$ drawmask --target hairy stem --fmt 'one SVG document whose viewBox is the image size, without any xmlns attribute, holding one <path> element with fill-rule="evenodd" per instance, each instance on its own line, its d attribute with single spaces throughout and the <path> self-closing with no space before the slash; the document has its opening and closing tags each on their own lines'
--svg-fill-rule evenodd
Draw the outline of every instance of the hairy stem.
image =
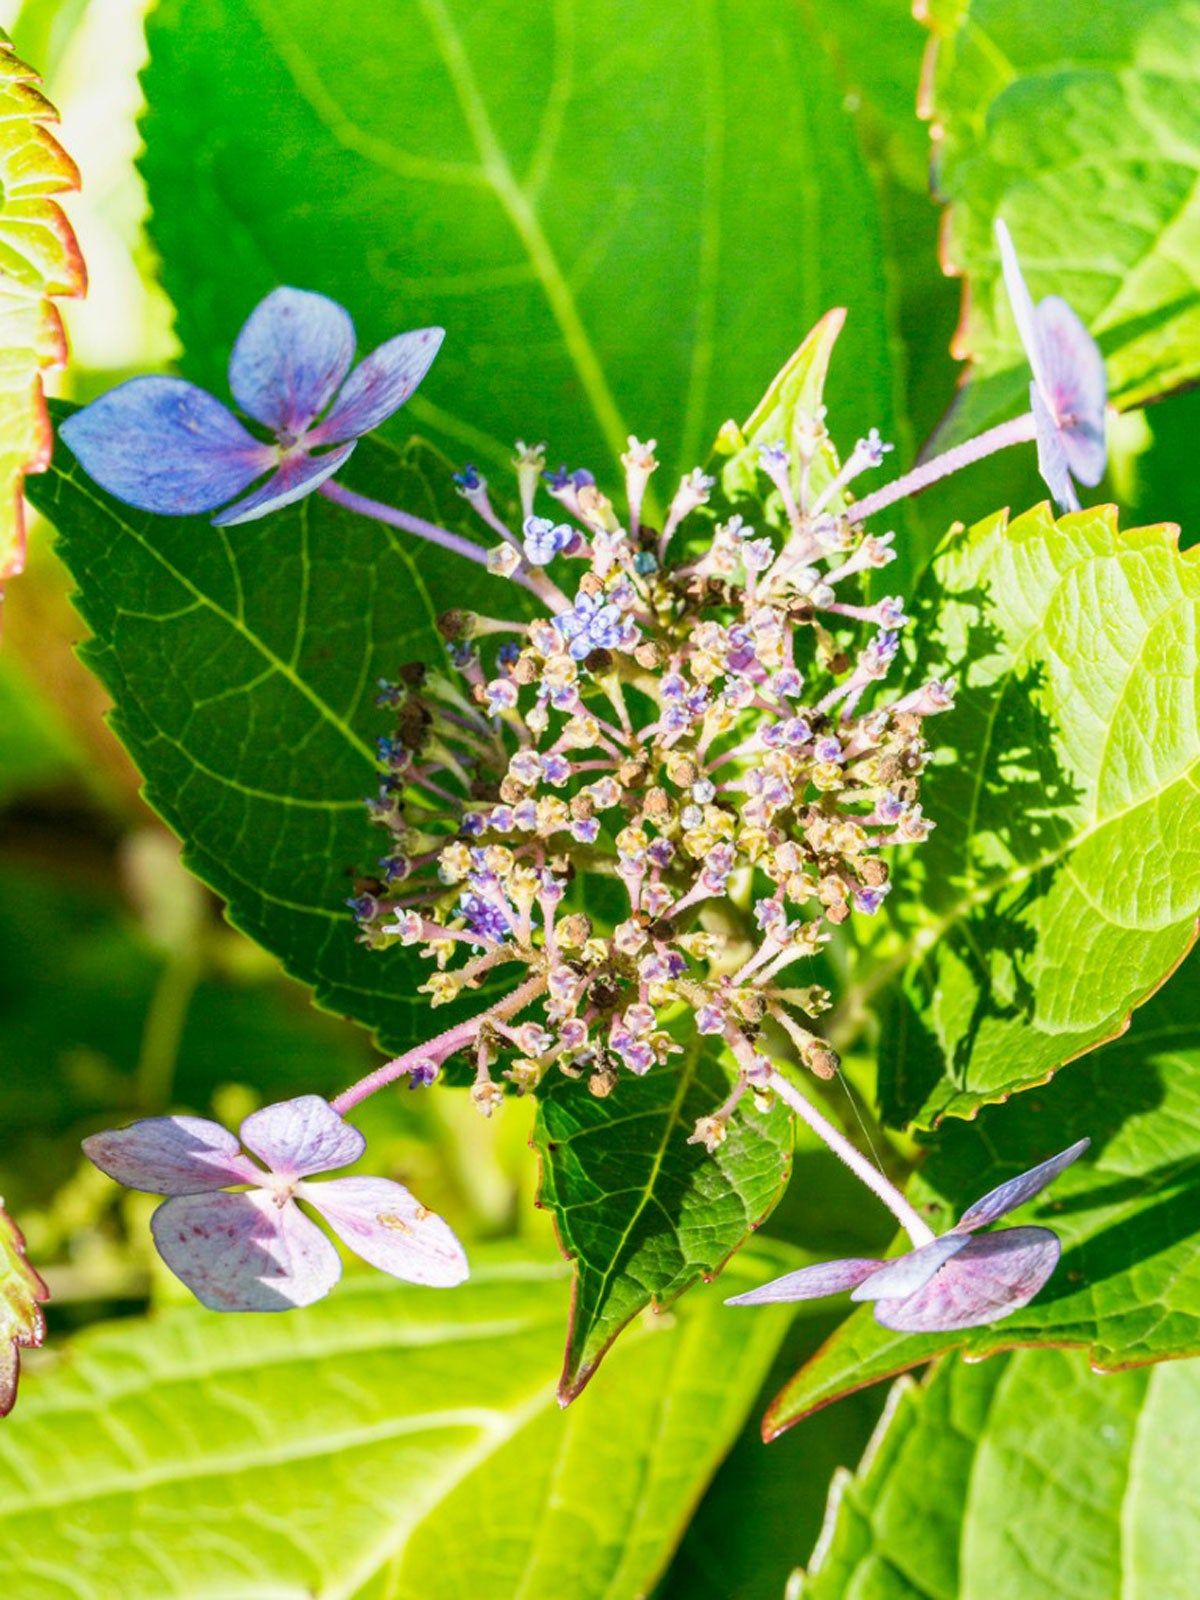
<svg viewBox="0 0 1200 1600">
<path fill-rule="evenodd" d="M 828 1147 L 887 1207 L 907 1233 L 916 1248 L 928 1243 L 936 1236 L 896 1187 L 879 1171 L 780 1073 L 772 1072 L 768 1085 L 822 1140 Z"/>
<path fill-rule="evenodd" d="M 940 480 L 1004 448 L 1029 442 L 1035 438 L 1034 415 L 1030 412 L 1000 424 L 912 469 L 909 473 L 849 506 L 845 515 L 853 522 L 861 521 L 892 504 L 920 492 Z"/>
<path fill-rule="evenodd" d="M 539 975 L 528 980 L 502 1001 L 471 1018 L 375 1069 L 330 1102 L 333 1109 L 342 1117 L 356 1105 L 412 1070 L 418 1063 L 432 1060 L 440 1067 L 444 1061 L 475 1039 L 484 1025 L 493 1018 L 502 1020 L 520 1011 L 546 989 L 546 979 Z"/>
</svg>

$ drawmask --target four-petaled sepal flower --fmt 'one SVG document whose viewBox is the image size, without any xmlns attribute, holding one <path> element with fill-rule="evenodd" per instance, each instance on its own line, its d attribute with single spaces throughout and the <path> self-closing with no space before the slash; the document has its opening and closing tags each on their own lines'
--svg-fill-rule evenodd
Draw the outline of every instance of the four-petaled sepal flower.
<svg viewBox="0 0 1200 1600">
<path fill-rule="evenodd" d="M 1051 1183 L 1090 1146 L 1086 1137 L 1055 1156 L 997 1187 L 969 1208 L 949 1232 L 897 1258 L 886 1261 L 851 1258 L 805 1267 L 727 1301 L 731 1305 L 750 1305 L 811 1299 L 851 1290 L 853 1300 L 875 1302 L 875 1320 L 888 1329 L 912 1333 L 950 1332 L 996 1321 L 1026 1306 L 1047 1282 L 1059 1259 L 1061 1247 L 1057 1235 L 1045 1227 L 1019 1226 L 976 1237 L 977 1232 L 1025 1203 Z"/>
<path fill-rule="evenodd" d="M 443 329 L 432 327 L 399 334 L 373 351 L 351 371 L 356 344 L 353 322 L 344 308 L 320 294 L 285 287 L 274 290 L 254 309 L 237 338 L 229 365 L 229 388 L 244 414 L 273 434 L 272 443 L 256 438 L 222 402 L 186 380 L 164 376 L 137 377 L 108 392 L 64 422 L 59 433 L 91 476 L 112 495 L 142 510 L 168 515 L 190 515 L 225 507 L 212 521 L 222 526 L 257 519 L 314 491 L 346 462 L 358 439 L 378 426 L 406 402 L 426 374 L 442 342 Z M 244 494 L 261 477 L 266 481 Z"/>
<path fill-rule="evenodd" d="M 205 1306 L 222 1311 L 275 1311 L 308 1305 L 327 1294 L 341 1276 L 341 1262 L 334 1245 L 296 1203 L 312 1206 L 355 1253 L 379 1269 L 410 1282 L 437 1287 L 455 1286 L 469 1275 L 465 1254 L 451 1229 L 399 1184 L 379 1177 L 348 1177 L 311 1184 L 314 1175 L 354 1163 L 365 1149 L 365 1138 L 319 1096 L 307 1095 L 263 1108 L 244 1119 L 239 1138 L 211 1120 L 188 1116 L 155 1117 L 85 1139 L 84 1151 L 97 1167 L 127 1187 L 169 1196 L 152 1216 L 152 1231 L 160 1255 Z"/>
<path fill-rule="evenodd" d="M 1059 296 L 1048 296 L 1035 304 L 1026 285 L 1007 226 L 999 218 L 995 224 L 1005 285 L 1019 335 L 1033 374 L 1030 390 L 1040 473 L 1057 501 L 1067 511 L 1081 510 L 1072 477 L 1089 488 L 1098 484 L 1106 467 L 1105 418 L 1107 387 L 1104 361 L 1094 340 L 1074 310 Z"/>
</svg>

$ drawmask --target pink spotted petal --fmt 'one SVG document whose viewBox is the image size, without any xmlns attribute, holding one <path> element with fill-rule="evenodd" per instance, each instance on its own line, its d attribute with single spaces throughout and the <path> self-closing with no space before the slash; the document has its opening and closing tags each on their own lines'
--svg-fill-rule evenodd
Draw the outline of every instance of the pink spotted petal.
<svg viewBox="0 0 1200 1600">
<path fill-rule="evenodd" d="M 240 1131 L 242 1143 L 262 1159 L 273 1172 L 282 1176 L 299 1178 L 348 1165 L 359 1158 L 365 1148 L 365 1139 L 359 1131 L 347 1122 L 320 1096 L 306 1095 L 265 1107 L 243 1120 Z"/>
<path fill-rule="evenodd" d="M 777 1303 L 820 1298 L 853 1289 L 881 1269 L 885 1264 L 877 1260 L 849 1258 L 811 1265 L 784 1275 L 757 1288 L 727 1299 L 727 1305 L 751 1305 Z"/>
<path fill-rule="evenodd" d="M 328 415 L 308 436 L 308 442 L 315 444 L 333 443 L 362 436 L 376 428 L 406 402 L 422 380 L 436 356 L 444 336 L 444 329 L 434 327 L 403 333 L 390 340 L 368 355 L 350 375 Z"/>
<path fill-rule="evenodd" d="M 1105 420 L 1107 393 L 1105 365 L 1097 344 L 1070 305 L 1055 295 L 1039 301 L 1035 313 L 1045 377 L 1046 397 L 1050 409 L 1059 423 L 1063 448 L 1071 475 L 1090 488 L 1100 481 L 1106 466 Z"/>
<path fill-rule="evenodd" d="M 972 1205 L 962 1216 L 956 1226 L 957 1230 L 972 1230 L 987 1226 L 1027 1202 L 1053 1182 L 1090 1147 L 1090 1139 L 1085 1137 L 1051 1158 L 996 1187 Z"/>
<path fill-rule="evenodd" d="M 1049 409 L 1036 382 L 1030 384 L 1030 402 L 1035 424 L 1038 465 L 1039 473 L 1062 509 L 1069 512 L 1079 512 L 1080 504 L 1070 474 L 1060 429 Z"/>
<path fill-rule="evenodd" d="M 405 1188 L 384 1178 L 353 1177 L 300 1186 L 297 1196 L 316 1208 L 354 1252 L 378 1269 L 409 1282 L 436 1287 L 453 1287 L 468 1278 L 468 1263 L 461 1245 L 445 1221 L 419 1204 Z"/>
<path fill-rule="evenodd" d="M 214 525 L 227 526 L 256 520 L 310 494 L 342 466 L 356 447 L 353 441 L 329 450 L 319 456 L 295 455 L 285 458 L 272 476 L 249 495 L 229 506 L 212 518 Z"/>
<path fill-rule="evenodd" d="M 972 1238 L 965 1248 L 949 1259 L 925 1286 L 905 1299 L 877 1301 L 874 1317 L 882 1326 L 898 1331 L 919 1333 L 955 1331 L 996 1321 L 1026 1306 L 1049 1279 L 1059 1260 L 1061 1245 L 1056 1235 L 1046 1228 L 1016 1227 Z"/>
<path fill-rule="evenodd" d="M 904 1298 L 914 1293 L 926 1284 L 945 1262 L 967 1246 L 970 1237 L 951 1232 L 886 1263 L 853 1291 L 851 1298 L 857 1301 Z"/>
<path fill-rule="evenodd" d="M 83 1140 L 83 1151 L 98 1168 L 128 1188 L 164 1195 L 190 1195 L 263 1180 L 263 1170 L 241 1153 L 237 1137 L 213 1121 L 190 1116 L 169 1116 L 141 1120 L 123 1129 L 104 1131 Z"/>
<path fill-rule="evenodd" d="M 289 1200 L 281 1206 L 264 1190 L 184 1196 L 167 1200 L 154 1214 L 151 1224 L 156 1246 L 169 1267 L 208 1308 L 220 1311 L 281 1311 L 309 1305 L 327 1294 L 341 1276 L 340 1258 L 330 1239 Z"/>
<path fill-rule="evenodd" d="M 255 439 L 222 403 L 195 386 L 177 378 L 154 376 L 133 379 L 116 387 L 64 421 L 59 434 L 90 476 L 116 498 L 140 509 L 164 515 L 189 515 L 210 510 L 241 493 L 276 464 L 278 449 Z"/>
<path fill-rule="evenodd" d="M 337 303 L 317 293 L 285 287 L 274 290 L 254 309 L 239 334 L 230 359 L 229 378 L 231 391 L 245 413 L 278 433 L 296 439 L 329 403 L 352 365 L 356 334 L 349 314 Z"/>
</svg>

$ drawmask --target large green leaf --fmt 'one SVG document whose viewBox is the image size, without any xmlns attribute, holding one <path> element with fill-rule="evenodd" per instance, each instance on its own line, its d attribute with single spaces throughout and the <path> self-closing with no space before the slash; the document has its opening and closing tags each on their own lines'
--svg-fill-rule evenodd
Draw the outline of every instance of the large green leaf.
<svg viewBox="0 0 1200 1600">
<path fill-rule="evenodd" d="M 501 0 L 346 0 L 332 11 L 322 0 L 168 0 L 151 15 L 144 166 L 166 286 L 176 304 L 188 374 L 216 386 L 238 323 L 258 296 L 283 280 L 329 292 L 352 309 L 366 344 L 430 321 L 448 327 L 444 352 L 410 408 L 425 429 L 490 467 L 506 463 L 514 437 L 550 438 L 552 452 L 607 475 L 629 432 L 657 435 L 667 467 L 696 464 L 725 418 L 744 416 L 802 333 L 835 303 L 852 309 L 830 414 L 849 439 L 872 423 L 890 429 L 893 389 L 875 200 L 835 78 L 793 0 L 758 0 L 751 17 L 731 0 L 664 0 L 636 18 L 620 0 L 508 4 Z"/>
<path fill-rule="evenodd" d="M 1178 551 L 1174 528 L 1119 530 L 1112 507 L 1054 520 L 1045 505 L 1009 523 L 1001 514 L 948 541 L 917 601 L 921 669 L 956 673 L 962 682 L 958 706 L 937 728 L 940 747 L 922 798 L 938 829 L 911 862 L 894 899 L 907 923 L 899 954 L 862 980 L 868 992 L 899 973 L 881 1044 L 881 1094 L 889 1116 L 926 1125 L 944 1115 L 970 1115 L 980 1106 L 1042 1081 L 1065 1062 L 1120 1032 L 1128 1016 L 1181 960 L 1193 941 L 1200 901 L 1199 557 Z"/>
<path fill-rule="evenodd" d="M 279 957 L 288 971 L 314 987 L 323 1005 L 354 1017 L 396 1046 L 414 1043 L 428 1019 L 428 1000 L 415 992 L 426 971 L 408 952 L 371 953 L 358 943 L 345 903 L 357 872 L 372 868 L 384 837 L 368 823 L 364 801 L 379 784 L 374 741 L 390 724 L 375 704 L 376 684 L 409 659 L 442 659 L 434 617 L 447 606 L 504 603 L 506 586 L 472 563 L 436 561 L 434 548 L 313 498 L 261 522 L 223 532 L 201 519 L 157 519 L 123 506 L 98 490 L 63 449 L 30 496 L 60 530 L 59 548 L 77 585 L 76 602 L 93 635 L 83 653 L 116 702 L 112 722 L 146 779 L 146 796 L 184 841 L 186 863 L 227 900 L 232 921 Z M 364 444 L 346 477 L 437 521 L 462 514 L 442 460 L 415 443 L 398 452 Z"/>
<path fill-rule="evenodd" d="M 539 1099 L 535 1144 L 542 1162 L 541 1202 L 553 1209 L 562 1247 L 575 1264 L 576 1278 L 560 1393 L 564 1401 L 578 1394 L 621 1329 L 645 1306 L 665 1307 L 702 1277 L 711 1278 L 773 1208 L 789 1176 L 792 1139 L 790 1118 L 779 1104 L 766 1114 L 750 1111 L 732 1120 L 727 1138 L 714 1155 L 687 1141 L 699 1117 L 707 1115 L 729 1094 L 729 1077 L 696 1037 L 683 1058 L 640 1079 L 625 1080 L 611 1097 L 599 1100 L 584 1091 L 584 1086 L 558 1077 Z"/>
<path fill-rule="evenodd" d="M 150 1324 L 119 1323 L 78 1339 L 65 1363 L 28 1387 L 27 1401 L 0 1436 L 0 1564 L 10 1600 L 174 1600 L 230 1600 L 234 1595 L 324 1600 L 447 1600 L 466 1595 L 585 1600 L 644 1594 L 665 1562 L 697 1497 L 736 1432 L 787 1324 L 786 1311 L 753 1324 L 726 1311 L 716 1290 L 671 1318 L 648 1317 L 625 1339 L 585 1400 L 564 1414 L 554 1402 L 566 1269 L 493 1256 L 477 1263 L 471 1283 L 450 1295 L 391 1286 L 374 1276 L 347 1283 L 319 1308 L 282 1317 L 227 1319 L 194 1309 L 171 1313 Z M 736 1272 L 779 1268 L 778 1255 Z"/>
<path fill-rule="evenodd" d="M 789 1600 L 1068 1600 L 1191 1600 L 1200 1586 L 1200 1507 L 1194 1493 L 1194 1438 L 1200 1422 L 1200 1364 L 1189 1362 L 1099 1379 L 1076 1358 L 1053 1352 L 1027 1352 L 979 1366 L 942 1364 L 924 1387 L 898 1384 L 887 1415 L 856 1476 L 839 1474 L 832 1491 L 826 1525 L 806 1578 L 797 1573 Z"/>
<path fill-rule="evenodd" d="M 936 186 L 949 205 L 944 249 L 947 269 L 967 277 L 957 351 L 975 364 L 952 430 L 962 436 L 1024 401 L 1029 376 L 1002 287 L 992 229 L 997 215 L 1008 222 L 1035 295 L 1064 295 L 1095 332 L 1105 355 L 1114 399 L 1123 407 L 1132 407 L 1200 376 L 1200 210 L 1194 178 L 1200 157 L 1200 7 L 1191 0 L 1140 0 L 1134 5 L 1096 5 L 1087 0 L 1059 0 L 1051 20 L 1028 0 L 936 0 L 926 8 L 936 43 L 927 99 L 937 136 Z"/>
<path fill-rule="evenodd" d="M 1062 1074 L 1044 1089 L 983 1112 L 975 1123 L 945 1123 L 909 1194 L 939 1229 L 949 1225 L 970 1201 L 1032 1162 L 1086 1135 L 1093 1140 L 1089 1156 L 1062 1176 L 1046 1198 L 1027 1209 L 1024 1219 L 1052 1226 L 1063 1241 L 1063 1258 L 1053 1280 L 1029 1307 L 993 1326 L 958 1335 L 903 1336 L 882 1329 L 867 1308 L 855 1312 L 783 1389 L 768 1413 L 767 1430 L 776 1432 L 842 1395 L 957 1348 L 972 1359 L 1014 1346 L 1045 1344 L 1083 1347 L 1101 1371 L 1200 1353 L 1200 985 L 1200 957 L 1193 953 L 1177 978 L 1139 1011 L 1129 1032 Z"/>
</svg>

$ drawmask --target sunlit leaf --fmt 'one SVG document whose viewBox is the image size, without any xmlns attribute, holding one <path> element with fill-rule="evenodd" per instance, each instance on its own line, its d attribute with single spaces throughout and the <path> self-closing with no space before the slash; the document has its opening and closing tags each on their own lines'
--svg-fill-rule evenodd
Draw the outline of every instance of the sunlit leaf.
<svg viewBox="0 0 1200 1600">
<path fill-rule="evenodd" d="M 1061 0 L 1049 18 L 1022 0 L 932 0 L 924 9 L 936 44 L 926 78 L 926 98 L 935 138 L 935 187 L 948 205 L 944 265 L 966 279 L 956 352 L 972 362 L 970 381 L 949 426 L 955 438 L 974 432 L 1007 409 L 1024 408 L 1029 376 L 1000 279 L 992 223 L 1000 215 L 1010 228 L 1035 297 L 1063 295 L 1093 330 L 1105 355 L 1113 399 L 1124 409 L 1187 384 L 1200 375 L 1200 209 L 1194 181 L 1200 146 L 1197 87 L 1200 82 L 1200 8 L 1177 0 L 1147 0 L 1116 6 Z"/>
<path fill-rule="evenodd" d="M 1200 1425 L 1200 1365 L 1181 1363 L 1100 1379 L 1079 1358 L 1050 1352 L 1025 1352 L 977 1366 L 944 1363 L 924 1386 L 897 1385 L 887 1415 L 857 1473 L 836 1476 L 824 1530 L 806 1576 L 796 1575 L 789 1600 L 843 1600 L 850 1595 L 879 1600 L 1076 1600 L 1081 1595 L 1189 1600 L 1200 1585 L 1200 1508 L 1190 1490 L 1195 1429 Z"/>
<path fill-rule="evenodd" d="M 1166 526 L 1120 530 L 1112 507 L 1054 520 L 1045 505 L 1011 522 L 998 515 L 947 541 L 917 599 L 915 631 L 923 674 L 955 672 L 962 682 L 958 705 L 936 726 L 937 753 L 921 799 L 937 830 L 905 868 L 894 902 L 901 909 L 907 936 L 893 960 L 863 979 L 868 992 L 897 977 L 881 1042 L 881 1096 L 890 1117 L 926 1125 L 946 1114 L 961 1116 L 1043 1080 L 1063 1064 L 1119 1032 L 1130 1014 L 1178 964 L 1193 942 L 1200 903 L 1200 718 L 1198 712 L 1200 557 L 1177 549 L 1176 530 Z"/>
<path fill-rule="evenodd" d="M 0 30 L 0 583 L 20 572 L 24 562 L 24 514 L 22 494 L 25 474 L 45 471 L 51 454 L 51 429 L 43 395 L 42 374 L 65 363 L 67 347 L 54 297 L 83 295 L 87 277 L 73 230 L 54 196 L 79 188 L 78 169 L 49 129 L 59 118 L 41 92 L 39 76 L 16 56 L 6 35 Z"/>
<path fill-rule="evenodd" d="M 234 1319 L 191 1309 L 103 1328 L 74 1341 L 69 1360 L 28 1386 L 27 1400 L 0 1436 L 0 1562 L 10 1600 L 45 1600 L 64 1585 L 75 1600 L 217 1600 L 234 1594 L 342 1600 L 446 1600 L 465 1595 L 585 1600 L 646 1593 L 669 1556 L 692 1505 L 736 1433 L 787 1325 L 786 1311 L 752 1325 L 729 1315 L 715 1289 L 668 1317 L 648 1316 L 628 1333 L 582 1401 L 563 1413 L 554 1397 L 567 1289 L 566 1267 L 480 1253 L 470 1283 L 450 1293 L 396 1287 L 375 1276 L 345 1283 L 331 1299 L 303 1313 Z M 777 1270 L 782 1257 L 766 1254 L 751 1270 Z"/>
<path fill-rule="evenodd" d="M 0 1418 L 10 1413 L 16 1401 L 21 1349 L 41 1345 L 45 1332 L 45 1324 L 41 1306 L 48 1296 L 45 1284 L 27 1260 L 23 1236 L 0 1202 Z"/>
</svg>

